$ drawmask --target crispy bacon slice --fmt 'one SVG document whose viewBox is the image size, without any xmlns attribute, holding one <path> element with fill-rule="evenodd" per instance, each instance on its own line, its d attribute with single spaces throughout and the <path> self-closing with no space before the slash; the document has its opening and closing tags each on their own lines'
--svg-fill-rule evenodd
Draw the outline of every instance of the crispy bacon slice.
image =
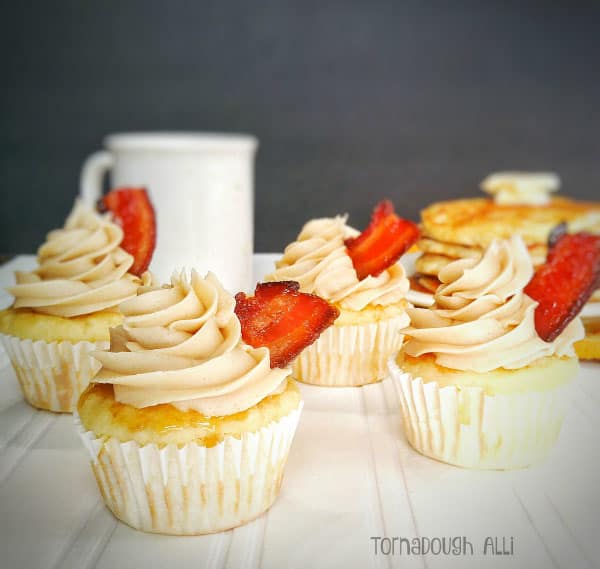
<svg viewBox="0 0 600 569">
<path fill-rule="evenodd" d="M 145 188 L 118 188 L 108 193 L 100 200 L 99 208 L 102 212 L 108 210 L 112 212 L 115 222 L 122 227 L 124 235 L 121 247 L 134 257 L 134 262 L 129 272 L 139 276 L 148 268 L 153 254 L 156 242 L 156 224 L 154 210 Z"/>
<path fill-rule="evenodd" d="M 389 267 L 397 262 L 401 255 L 405 253 L 419 238 L 419 229 L 415 223 L 401 218 L 395 214 L 393 205 L 390 201 L 386 200 L 379 203 L 375 208 L 369 225 L 359 236 L 347 239 L 345 243 L 348 253 L 351 258 L 359 279 L 363 279 L 370 275 L 376 276 Z"/>
<path fill-rule="evenodd" d="M 236 314 L 240 320 L 243 340 L 253 347 L 269 347 L 271 368 L 287 366 L 301 351 L 315 341 L 324 330 L 330 326 L 339 315 L 339 310 L 318 296 L 299 292 L 299 284 L 294 281 L 283 281 L 257 284 L 253 298 L 241 292 L 236 295 Z"/>
<path fill-rule="evenodd" d="M 600 237 L 584 233 L 571 234 L 559 233 L 554 239 L 545 264 L 539 267 L 531 280 L 523 291 L 539 303 L 535 311 L 535 326 L 538 334 L 544 341 L 552 342 L 577 315 L 600 283 Z"/>
</svg>

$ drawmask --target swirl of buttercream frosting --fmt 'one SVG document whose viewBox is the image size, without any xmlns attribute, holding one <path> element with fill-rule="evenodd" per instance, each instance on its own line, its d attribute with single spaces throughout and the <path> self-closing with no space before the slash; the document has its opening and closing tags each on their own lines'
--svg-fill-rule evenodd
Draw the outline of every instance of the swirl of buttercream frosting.
<svg viewBox="0 0 600 569">
<path fill-rule="evenodd" d="M 92 382 L 113 384 L 116 401 L 140 408 L 161 404 L 170 404 L 183 411 L 194 410 L 206 416 L 225 416 L 249 409 L 267 396 L 278 392 L 284 388 L 289 369 L 270 368 L 269 348 L 253 348 L 242 342 L 240 322 L 234 312 L 235 300 L 220 284 L 211 272 L 203 279 L 193 270 L 189 279 L 183 272 L 172 276 L 170 286 L 145 288 L 138 296 L 122 304 L 119 308 L 124 315 L 123 325 L 112 330 L 110 352 L 93 352 L 93 356 L 101 362 L 102 368 Z"/>
<path fill-rule="evenodd" d="M 360 281 L 344 244 L 344 239 L 356 236 L 359 232 L 345 224 L 348 216 L 338 216 L 334 218 L 324 218 L 312 220 L 305 224 L 296 240 L 287 246 L 282 257 L 276 264 L 276 270 L 264 279 L 268 281 L 298 281 L 301 291 L 315 294 L 345 309 L 359 311 L 370 305 L 386 306 L 403 300 L 410 286 L 403 267 L 397 263 L 376 276 L 368 276 Z"/>
<path fill-rule="evenodd" d="M 46 242 L 38 249 L 38 268 L 30 272 L 16 271 L 16 285 L 6 288 L 15 298 L 13 308 L 30 308 L 36 312 L 63 317 L 71 317 L 89 314 L 103 310 L 115 308 L 122 302 L 136 295 L 137 288 L 151 276 L 141 279 L 127 272 L 135 259 L 120 247 L 123 237 L 123 230 L 109 219 L 109 215 L 101 215 L 77 201 L 63 228 L 51 231 L 47 236 Z"/>
<path fill-rule="evenodd" d="M 551 356 L 574 356 L 573 343 L 583 337 L 583 327 L 579 318 L 574 319 L 553 342 L 544 342 L 535 331 L 534 312 L 538 303 L 523 292 L 533 273 L 533 264 L 521 236 L 513 236 L 510 240 L 494 241 L 486 250 L 481 259 L 461 259 L 446 265 L 437 276 L 441 283 L 435 294 L 435 304 L 429 309 L 412 308 L 407 310 L 411 318 L 411 326 L 403 330 L 408 340 L 403 351 L 410 356 L 434 354 L 437 364 L 448 368 L 484 372 L 499 368 L 514 369 L 523 367 L 542 357 Z"/>
</svg>

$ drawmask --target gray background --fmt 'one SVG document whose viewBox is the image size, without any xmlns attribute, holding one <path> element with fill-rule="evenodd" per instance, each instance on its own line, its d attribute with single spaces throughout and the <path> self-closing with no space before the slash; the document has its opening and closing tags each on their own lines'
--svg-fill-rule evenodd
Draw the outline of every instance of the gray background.
<svg viewBox="0 0 600 569">
<path fill-rule="evenodd" d="M 401 215 L 417 219 L 419 210 L 431 201 L 478 193 L 477 183 L 489 171 L 508 168 L 553 169 L 562 175 L 565 193 L 582 198 L 599 198 L 600 9 L 594 4 L 559 2 L 204 2 L 154 1 L 86 2 L 76 1 L 26 3 L 2 2 L 0 28 L 1 80 L 0 99 L 0 253 L 33 252 L 49 229 L 61 225 L 78 189 L 79 166 L 87 155 L 98 148 L 104 134 L 115 131 L 169 129 L 238 131 L 255 133 L 261 142 L 257 163 L 256 251 L 280 251 L 307 218 L 348 211 L 353 225 L 363 227 L 376 200 L 390 196 Z"/>
</svg>

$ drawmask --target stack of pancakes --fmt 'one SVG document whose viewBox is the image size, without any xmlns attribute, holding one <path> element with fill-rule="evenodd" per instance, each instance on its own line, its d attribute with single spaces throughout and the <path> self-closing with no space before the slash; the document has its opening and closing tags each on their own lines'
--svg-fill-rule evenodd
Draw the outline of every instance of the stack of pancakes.
<svg viewBox="0 0 600 569">
<path fill-rule="evenodd" d="M 482 189 L 494 197 L 462 199 L 435 203 L 422 210 L 422 235 L 417 248 L 423 253 L 416 261 L 416 272 L 412 282 L 415 290 L 434 292 L 438 285 L 437 274 L 445 265 L 459 258 L 471 257 L 479 258 L 487 246 L 495 239 L 505 239 L 516 233 L 522 236 L 531 254 L 534 267 L 544 263 L 548 249 L 548 239 L 553 228 L 565 222 L 569 232 L 584 231 L 600 235 L 600 202 L 580 202 L 561 197 L 549 197 L 550 192 L 558 190 L 559 181 L 555 174 L 506 172 L 491 175 L 482 182 Z M 594 294 L 581 314 L 590 336 L 600 326 L 600 288 Z M 599 351 L 592 359 L 600 359 Z M 598 347 L 600 351 L 600 333 L 598 337 Z"/>
</svg>

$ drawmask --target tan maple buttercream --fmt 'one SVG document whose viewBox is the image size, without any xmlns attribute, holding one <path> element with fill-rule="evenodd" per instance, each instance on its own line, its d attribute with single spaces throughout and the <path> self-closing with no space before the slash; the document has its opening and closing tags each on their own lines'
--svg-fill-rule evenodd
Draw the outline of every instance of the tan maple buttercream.
<svg viewBox="0 0 600 569">
<path fill-rule="evenodd" d="M 62 229 L 51 231 L 48 235 L 46 241 L 38 250 L 38 268 L 30 272 L 16 271 L 16 285 L 6 289 L 15 297 L 13 308 L 29 308 L 36 312 L 61 317 L 71 317 L 90 314 L 104 310 L 115 308 L 122 302 L 135 296 L 138 287 L 144 281 L 128 272 L 134 261 L 133 257 L 120 248 L 123 237 L 123 230 L 109 219 L 109 215 L 101 215 L 77 201 Z"/>
<path fill-rule="evenodd" d="M 537 334 L 534 323 L 534 312 L 538 303 L 522 291 L 533 275 L 532 261 L 522 239 L 517 235 L 509 240 L 495 241 L 486 249 L 481 259 L 461 259 L 451 263 L 439 272 L 440 285 L 435 294 L 435 305 L 429 309 L 408 309 L 412 326 L 402 331 L 408 339 L 403 351 L 414 358 L 424 354 L 433 354 L 438 365 L 453 369 L 486 372 L 499 368 L 514 369 L 523 367 L 540 358 L 552 355 L 574 357 L 573 343 L 583 337 L 583 328 L 580 318 L 575 318 L 553 342 L 545 342 Z"/>
<path fill-rule="evenodd" d="M 124 324 L 112 331 L 110 351 L 92 353 L 104 366 L 92 382 L 113 384 L 116 401 L 139 408 L 160 404 L 170 404 L 183 411 L 194 410 L 208 417 L 230 415 L 248 409 L 266 397 L 283 389 L 290 373 L 288 369 L 270 369 L 269 348 L 253 348 L 242 342 L 240 323 L 234 312 L 235 299 L 224 290 L 214 275 L 210 273 L 203 279 L 193 270 L 189 279 L 183 274 L 173 274 L 170 286 L 159 288 L 148 287 L 136 297 L 122 304 L 120 309 L 124 315 Z"/>
<path fill-rule="evenodd" d="M 409 283 L 402 265 L 393 265 L 377 276 L 368 276 L 360 281 L 344 244 L 345 238 L 357 236 L 358 231 L 346 225 L 346 216 L 337 216 L 333 218 L 322 218 L 309 221 L 302 229 L 296 241 L 287 246 L 281 259 L 276 264 L 276 270 L 264 279 L 268 281 L 298 281 L 301 291 L 315 294 L 348 310 L 359 311 L 368 306 L 387 306 L 403 300 L 409 288 Z"/>
</svg>

